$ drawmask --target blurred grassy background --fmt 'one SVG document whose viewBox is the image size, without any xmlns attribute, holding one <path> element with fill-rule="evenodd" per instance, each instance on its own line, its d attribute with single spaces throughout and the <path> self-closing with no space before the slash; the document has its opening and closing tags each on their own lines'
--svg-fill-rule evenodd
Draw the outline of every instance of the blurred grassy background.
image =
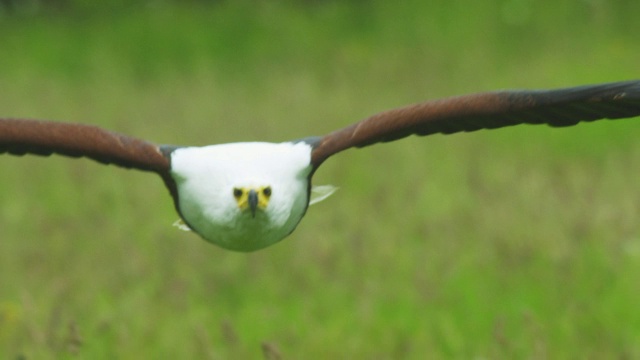
<svg viewBox="0 0 640 360">
<path fill-rule="evenodd" d="M 0 339 L 2 358 L 260 358 L 263 346 L 288 358 L 583 358 L 640 358 L 640 281 L 640 191 L 634 182 L 640 175 L 639 121 L 590 123 L 566 130 L 524 126 L 492 132 L 418 138 L 341 154 L 328 161 L 316 175 L 316 184 L 330 183 L 342 188 L 333 198 L 311 208 L 296 232 L 274 247 L 250 255 L 227 252 L 170 226 L 177 217 L 162 182 L 147 174 L 61 157 L 0 157 Z M 68 1 L 19 3 L 0 12 L 0 115 L 54 119 L 90 123 L 160 143 L 203 144 L 252 140 L 282 141 L 312 135 L 320 135 L 381 110 L 431 98 L 503 88 L 545 88 L 638 78 L 639 1 L 538 1 L 526 0 L 460 1 L 321 1 L 153 2 Z"/>
</svg>

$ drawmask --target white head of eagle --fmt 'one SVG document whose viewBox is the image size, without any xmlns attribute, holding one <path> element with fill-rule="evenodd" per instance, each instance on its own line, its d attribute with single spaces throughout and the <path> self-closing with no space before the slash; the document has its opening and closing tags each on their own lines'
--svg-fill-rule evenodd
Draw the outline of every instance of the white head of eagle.
<svg viewBox="0 0 640 360">
<path fill-rule="evenodd" d="M 236 143 L 198 147 L 185 147 L 174 150 L 171 154 L 171 174 L 176 183 L 178 194 L 178 208 L 186 224 L 208 241 L 227 249 L 239 251 L 254 251 L 276 243 L 292 232 L 303 216 L 309 203 L 311 166 L 310 162 L 312 146 L 301 141 L 294 143 Z"/>
</svg>

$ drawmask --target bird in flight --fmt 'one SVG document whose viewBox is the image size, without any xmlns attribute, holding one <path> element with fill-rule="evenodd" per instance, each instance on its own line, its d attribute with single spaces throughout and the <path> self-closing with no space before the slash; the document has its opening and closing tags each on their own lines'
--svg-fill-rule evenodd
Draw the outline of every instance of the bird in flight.
<svg viewBox="0 0 640 360">
<path fill-rule="evenodd" d="M 181 218 L 183 228 L 192 230 L 208 241 L 227 249 L 246 252 L 262 249 L 281 240 L 294 231 L 313 199 L 311 181 L 314 173 L 324 161 L 333 155 L 349 148 L 360 148 L 377 143 L 397 140 L 413 134 L 423 136 L 439 133 L 448 134 L 498 128 L 520 124 L 546 124 L 556 127 L 575 125 L 582 121 L 626 118 L 640 116 L 640 80 L 546 90 L 515 90 L 480 93 L 424 102 L 379 113 L 326 135 L 279 143 L 245 142 L 213 145 L 201 147 L 160 145 L 88 125 L 27 119 L 0 118 L 0 153 L 45 155 L 58 154 L 73 157 L 86 157 L 102 163 L 157 173 L 163 180 L 173 199 L 175 207 Z M 332 191 L 325 189 L 316 200 L 326 197 Z"/>
</svg>

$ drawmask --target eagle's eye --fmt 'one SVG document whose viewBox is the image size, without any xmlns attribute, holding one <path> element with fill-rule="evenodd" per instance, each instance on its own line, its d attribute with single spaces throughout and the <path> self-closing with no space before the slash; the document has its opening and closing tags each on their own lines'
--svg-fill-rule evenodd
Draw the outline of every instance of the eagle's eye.
<svg viewBox="0 0 640 360">
<path fill-rule="evenodd" d="M 267 187 L 263 189 L 263 192 L 264 196 L 269 197 L 271 196 L 272 192 L 271 187 Z"/>
<path fill-rule="evenodd" d="M 240 198 L 243 194 L 243 190 L 239 188 L 234 188 L 233 190 L 233 194 L 235 198 Z"/>
</svg>

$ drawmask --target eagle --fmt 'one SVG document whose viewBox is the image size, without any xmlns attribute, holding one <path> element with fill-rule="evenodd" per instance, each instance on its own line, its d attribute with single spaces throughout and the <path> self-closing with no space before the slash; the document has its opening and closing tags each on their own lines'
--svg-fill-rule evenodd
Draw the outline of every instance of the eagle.
<svg viewBox="0 0 640 360">
<path fill-rule="evenodd" d="M 425 136 L 438 133 L 447 134 L 497 128 L 521 124 L 547 124 L 554 127 L 572 126 L 584 121 L 629 118 L 640 115 L 640 80 L 635 80 L 546 90 L 508 90 L 471 94 L 423 102 L 381 112 L 323 136 L 312 136 L 279 143 L 257 142 L 239 142 L 198 147 L 188 146 L 162 145 L 84 124 L 28 119 L 0 118 L 0 152 L 15 155 L 33 154 L 46 156 L 56 154 L 73 157 L 86 157 L 102 163 L 156 173 L 161 177 L 169 191 L 181 220 L 177 226 L 196 233 L 204 239 L 225 249 L 244 252 L 255 251 L 275 244 L 293 232 L 305 214 L 309 204 L 324 199 L 335 190 L 331 187 L 312 188 L 312 176 L 328 158 L 344 150 L 398 140 L 411 135 Z"/>
</svg>

